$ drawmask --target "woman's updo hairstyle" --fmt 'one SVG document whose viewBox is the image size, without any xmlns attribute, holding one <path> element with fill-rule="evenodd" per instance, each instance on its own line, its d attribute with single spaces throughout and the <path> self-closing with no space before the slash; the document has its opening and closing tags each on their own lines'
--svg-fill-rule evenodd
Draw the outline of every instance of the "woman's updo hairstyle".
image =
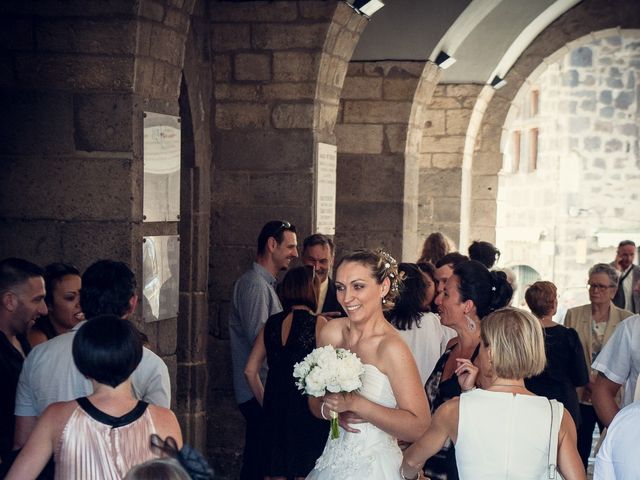
<svg viewBox="0 0 640 480">
<path fill-rule="evenodd" d="M 342 264 L 353 262 L 359 263 L 367 267 L 371 270 L 372 275 L 380 285 L 387 277 L 390 281 L 390 289 L 382 301 L 385 307 L 391 308 L 400 292 L 401 280 L 399 276 L 397 261 L 388 253 L 380 249 L 375 250 L 365 249 L 359 249 L 343 256 L 336 266 L 336 272 Z"/>
<path fill-rule="evenodd" d="M 459 264 L 454 270 L 453 274 L 457 276 L 459 280 L 459 291 L 462 301 L 472 300 L 476 308 L 477 314 L 481 319 L 490 313 L 496 310 L 507 306 L 511 299 L 513 294 L 513 290 L 507 279 L 506 273 L 499 271 L 489 271 L 481 262 L 470 260 Z"/>
</svg>

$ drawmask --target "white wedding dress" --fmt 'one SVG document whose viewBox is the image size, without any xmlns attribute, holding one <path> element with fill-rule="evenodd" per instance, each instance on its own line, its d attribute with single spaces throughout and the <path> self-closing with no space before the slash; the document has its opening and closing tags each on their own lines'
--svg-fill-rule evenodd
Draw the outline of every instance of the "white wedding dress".
<svg viewBox="0 0 640 480">
<path fill-rule="evenodd" d="M 380 480 L 388 480 L 401 479 L 399 468 L 402 462 L 402 454 L 395 438 L 369 423 L 354 425 L 361 433 L 350 433 L 340 428 L 340 437 L 335 439 L 328 438 L 323 452 L 316 462 L 314 470 L 307 476 L 307 480 L 353 480 L 357 479 Z M 396 408 L 397 404 L 388 377 L 374 366 L 366 363 L 363 379 L 363 386 L 359 392 L 364 397 L 371 401 L 386 407 Z"/>
</svg>

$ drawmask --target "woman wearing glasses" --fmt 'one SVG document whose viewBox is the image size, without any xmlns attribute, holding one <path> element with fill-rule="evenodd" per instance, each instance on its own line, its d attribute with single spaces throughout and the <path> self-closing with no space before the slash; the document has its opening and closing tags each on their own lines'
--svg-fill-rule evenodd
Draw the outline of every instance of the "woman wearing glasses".
<svg viewBox="0 0 640 480">
<path fill-rule="evenodd" d="M 565 326 L 576 329 L 581 342 L 587 365 L 591 365 L 620 322 L 632 314 L 615 306 L 612 301 L 616 292 L 618 281 L 618 273 L 613 267 L 607 264 L 600 263 L 593 266 L 589 271 L 589 278 L 588 283 L 590 304 L 572 308 L 568 310 L 565 319 Z M 595 381 L 596 372 L 592 372 L 590 376 L 590 382 L 583 387 L 578 388 L 581 423 L 577 430 L 578 440 L 578 449 L 583 463 L 586 468 L 591 450 L 593 432 L 598 418 L 591 403 L 591 390 Z"/>
</svg>

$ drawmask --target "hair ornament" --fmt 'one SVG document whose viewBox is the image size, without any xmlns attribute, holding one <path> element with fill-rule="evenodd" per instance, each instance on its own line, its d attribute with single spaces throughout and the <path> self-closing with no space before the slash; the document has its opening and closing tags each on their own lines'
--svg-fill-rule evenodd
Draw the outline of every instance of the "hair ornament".
<svg viewBox="0 0 640 480">
<path fill-rule="evenodd" d="M 496 287 L 494 286 L 491 287 L 492 292 L 495 292 L 496 291 Z"/>
<path fill-rule="evenodd" d="M 399 292 L 399 280 L 397 272 L 397 262 L 395 258 L 388 253 L 381 249 L 378 249 L 377 252 L 382 258 L 383 262 L 384 260 L 383 267 L 385 272 L 385 276 L 390 278 L 391 284 L 391 291 L 395 292 Z"/>
</svg>

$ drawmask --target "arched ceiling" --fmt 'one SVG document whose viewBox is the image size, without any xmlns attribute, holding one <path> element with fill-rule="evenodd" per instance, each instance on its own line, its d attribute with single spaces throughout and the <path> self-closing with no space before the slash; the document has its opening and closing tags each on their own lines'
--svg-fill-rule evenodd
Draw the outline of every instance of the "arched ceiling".
<svg viewBox="0 0 640 480">
<path fill-rule="evenodd" d="M 441 83 L 487 83 L 496 75 L 504 77 L 523 51 L 540 32 L 561 15 L 582 0 L 385 0 L 386 6 L 373 15 L 361 38 L 352 58 L 353 61 L 400 60 L 434 60 L 441 49 L 458 60 L 455 64 L 443 72 Z"/>
</svg>

